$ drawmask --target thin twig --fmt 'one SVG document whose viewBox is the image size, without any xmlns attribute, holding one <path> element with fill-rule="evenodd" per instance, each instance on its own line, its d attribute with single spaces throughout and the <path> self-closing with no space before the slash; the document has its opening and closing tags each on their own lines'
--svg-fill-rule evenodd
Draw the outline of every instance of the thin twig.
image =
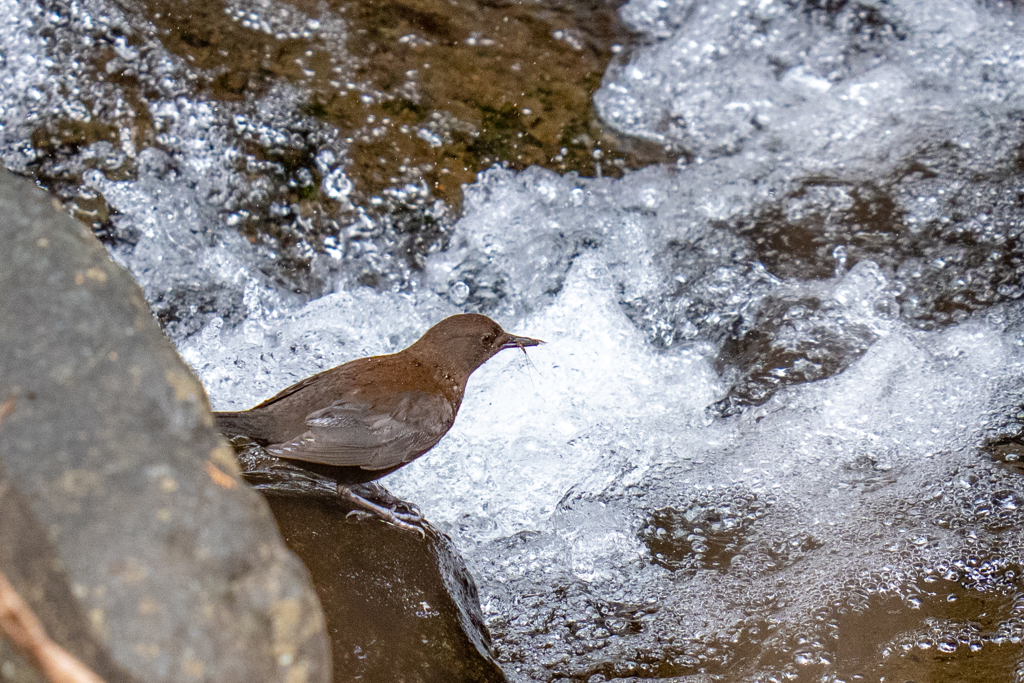
<svg viewBox="0 0 1024 683">
<path fill-rule="evenodd" d="M 22 656 L 52 683 L 104 683 L 102 679 L 76 658 L 49 638 L 39 620 L 9 582 L 4 574 L 0 571 L 0 631 Z"/>
<path fill-rule="evenodd" d="M 16 404 L 16 400 L 13 396 L 9 396 L 0 406 L 0 423 L 6 417 L 13 412 Z"/>
<path fill-rule="evenodd" d="M 41 622 L 11 585 L 4 573 L 0 570 L 0 632 L 31 665 L 43 674 L 50 683 L 104 683 L 103 679 L 93 672 L 84 664 L 48 637 Z M 8 398 L 0 407 L 0 422 L 14 410 L 15 398 Z"/>
</svg>

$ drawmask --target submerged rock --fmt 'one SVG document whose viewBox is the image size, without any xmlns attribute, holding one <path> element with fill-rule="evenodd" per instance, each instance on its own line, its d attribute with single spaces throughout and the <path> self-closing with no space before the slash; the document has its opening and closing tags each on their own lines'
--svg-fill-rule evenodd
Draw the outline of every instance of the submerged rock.
<svg viewBox="0 0 1024 683">
<path fill-rule="evenodd" d="M 160 330 L 132 275 L 111 261 L 97 239 L 30 182 L 1 171 L 0 176 L 0 291 L 0 403 L 11 401 L 0 429 L 0 568 L 41 619 L 51 637 L 110 681 L 278 681 L 320 683 L 330 679 L 329 651 L 321 613 L 304 568 L 285 547 L 260 496 L 241 483 L 231 450 L 215 432 L 204 391 Z M 31 673 L 0 649 L 0 678 Z"/>
</svg>

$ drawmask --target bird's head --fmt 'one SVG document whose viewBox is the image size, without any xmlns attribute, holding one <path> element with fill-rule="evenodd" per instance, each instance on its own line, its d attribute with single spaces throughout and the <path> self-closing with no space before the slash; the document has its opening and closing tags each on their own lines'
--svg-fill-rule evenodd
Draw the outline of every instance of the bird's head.
<svg viewBox="0 0 1024 683">
<path fill-rule="evenodd" d="M 467 378 L 476 369 L 501 350 L 512 348 L 523 348 L 544 343 L 540 340 L 512 335 L 506 332 L 495 322 L 486 316 L 478 314 L 461 314 L 446 318 L 429 329 L 420 339 L 406 350 L 426 362 L 441 366 L 461 377 Z"/>
</svg>

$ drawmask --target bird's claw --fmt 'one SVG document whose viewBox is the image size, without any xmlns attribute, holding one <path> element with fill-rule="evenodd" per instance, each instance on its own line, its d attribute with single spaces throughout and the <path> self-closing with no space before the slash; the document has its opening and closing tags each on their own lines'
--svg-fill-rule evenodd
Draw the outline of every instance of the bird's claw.
<svg viewBox="0 0 1024 683">
<path fill-rule="evenodd" d="M 391 513 L 396 517 L 401 520 L 411 524 L 419 524 L 424 521 L 424 517 L 418 507 L 410 505 L 408 512 L 400 511 L 395 508 L 390 508 Z"/>
<path fill-rule="evenodd" d="M 409 505 L 411 512 L 401 512 L 394 508 L 388 508 L 377 504 L 357 494 L 347 487 L 338 485 L 338 493 L 360 509 L 351 510 L 345 517 L 358 516 L 375 516 L 400 529 L 419 533 L 424 540 L 426 536 L 425 530 L 420 526 L 424 519 L 417 506 Z"/>
<path fill-rule="evenodd" d="M 376 515 L 365 510 L 358 509 L 354 509 L 347 512 L 346 519 L 354 519 L 358 521 L 376 518 Z"/>
<path fill-rule="evenodd" d="M 417 523 L 423 519 L 421 518 L 415 521 L 407 521 L 403 518 L 403 514 L 396 511 L 388 511 L 392 514 L 384 515 L 364 510 L 358 509 L 349 511 L 346 515 L 346 518 L 353 518 L 361 520 L 366 520 L 376 518 L 386 522 L 400 529 L 418 533 L 424 540 L 426 536 L 424 529 Z"/>
</svg>

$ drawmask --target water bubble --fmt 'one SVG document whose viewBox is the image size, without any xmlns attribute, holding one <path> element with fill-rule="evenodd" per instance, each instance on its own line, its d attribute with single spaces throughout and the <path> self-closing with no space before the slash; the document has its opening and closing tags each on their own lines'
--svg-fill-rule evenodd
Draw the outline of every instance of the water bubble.
<svg viewBox="0 0 1024 683">
<path fill-rule="evenodd" d="M 352 182 L 348 178 L 341 167 L 336 168 L 323 178 L 321 187 L 324 193 L 333 200 L 346 203 L 353 188 Z"/>
<path fill-rule="evenodd" d="M 465 282 L 457 281 L 451 285 L 448 291 L 448 297 L 454 304 L 459 305 L 463 304 L 468 300 L 470 293 L 470 288 Z"/>
<path fill-rule="evenodd" d="M 437 148 L 443 146 L 443 140 L 437 134 L 426 128 L 420 128 L 417 132 L 417 137 L 426 142 L 433 148 Z"/>
</svg>

